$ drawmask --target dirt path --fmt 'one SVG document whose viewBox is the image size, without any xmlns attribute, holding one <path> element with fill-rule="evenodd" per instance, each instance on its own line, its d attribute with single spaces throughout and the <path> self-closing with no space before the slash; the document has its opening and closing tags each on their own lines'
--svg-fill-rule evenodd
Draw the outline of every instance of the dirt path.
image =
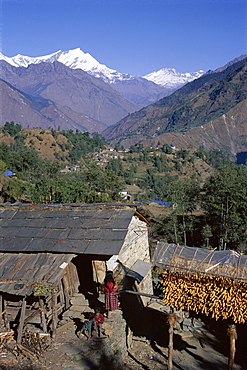
<svg viewBox="0 0 247 370">
<path fill-rule="evenodd" d="M 57 335 L 56 342 L 40 357 L 32 361 L 25 358 L 21 359 L 17 359 L 7 352 L 0 354 L 0 370 L 6 370 L 93 370 L 121 370 L 112 364 L 111 359 L 102 356 L 103 340 L 87 341 L 85 337 L 78 338 L 75 333 L 76 329 L 73 325 L 65 331 Z M 181 332 L 175 331 L 174 340 L 173 366 L 174 370 L 227 370 L 227 363 L 228 345 L 227 338 L 217 336 L 206 328 L 202 328 L 193 332 Z M 153 370 L 166 370 L 168 351 L 167 347 L 160 345 L 156 340 L 150 341 L 142 337 L 133 337 L 132 345 L 121 369 L 128 370 L 136 369 Z M 236 362 L 234 366 L 234 370 L 247 370 L 247 351 L 243 349 L 238 351 L 238 346 L 237 351 Z"/>
</svg>

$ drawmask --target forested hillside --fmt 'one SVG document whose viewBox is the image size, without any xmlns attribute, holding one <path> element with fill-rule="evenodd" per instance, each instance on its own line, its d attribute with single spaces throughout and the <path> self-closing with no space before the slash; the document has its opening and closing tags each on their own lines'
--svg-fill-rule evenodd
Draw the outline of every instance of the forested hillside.
<svg viewBox="0 0 247 370">
<path fill-rule="evenodd" d="M 221 151 L 208 151 L 201 147 L 197 149 L 180 149 L 164 144 L 154 148 L 145 148 L 141 145 L 132 146 L 127 151 L 122 147 L 110 148 L 104 138 L 97 134 L 82 133 L 78 132 L 35 129 L 24 129 L 13 122 L 8 122 L 1 128 L 0 139 L 0 202 L 59 203 L 123 202 L 120 191 L 127 191 L 131 197 L 126 201 L 143 202 L 141 207 L 146 209 L 146 205 L 155 200 L 168 202 L 169 206 L 160 206 L 160 212 L 150 216 L 147 211 L 152 239 L 188 245 L 223 248 L 234 248 L 240 251 L 246 251 L 247 236 L 246 232 L 247 216 L 247 167 L 234 165 Z"/>
<path fill-rule="evenodd" d="M 126 147 L 140 143 L 147 147 L 152 146 L 157 146 L 158 142 L 177 146 L 181 148 L 198 147 L 202 145 L 208 149 L 217 149 L 224 150 L 233 155 L 237 153 L 246 151 L 246 135 L 247 123 L 246 125 L 247 98 L 246 94 L 247 88 L 247 58 L 246 58 L 230 66 L 221 72 L 215 73 L 208 73 L 184 86 L 171 95 L 162 99 L 156 103 L 148 106 L 127 116 L 116 124 L 109 127 L 102 133 L 107 139 Z"/>
</svg>

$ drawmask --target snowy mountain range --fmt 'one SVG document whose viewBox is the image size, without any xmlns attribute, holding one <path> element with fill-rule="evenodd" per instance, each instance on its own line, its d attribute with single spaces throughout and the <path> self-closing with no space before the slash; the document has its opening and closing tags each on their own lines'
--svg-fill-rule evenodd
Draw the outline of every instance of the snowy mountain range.
<svg viewBox="0 0 247 370">
<path fill-rule="evenodd" d="M 115 139 L 117 135 L 123 136 L 131 131 L 131 142 L 124 143 L 128 146 L 135 144 L 135 140 L 142 140 L 146 134 L 154 138 L 161 133 L 161 126 L 165 133 L 167 122 L 172 118 L 171 127 L 184 123 L 184 116 L 189 117 L 190 126 L 195 113 L 199 112 L 204 118 L 209 113 L 193 108 L 184 110 L 184 106 L 179 105 L 178 113 L 172 111 L 170 116 L 163 121 L 164 114 L 177 97 L 186 95 L 202 86 L 205 80 L 212 79 L 215 83 L 218 71 L 220 74 L 246 56 L 241 56 L 215 71 L 187 73 L 180 73 L 172 68 L 165 68 L 142 77 L 119 72 L 101 64 L 89 54 L 77 48 L 65 52 L 61 50 L 48 55 L 37 57 L 24 56 L 19 54 L 13 57 L 7 57 L 0 53 L 0 63 L 1 77 L 0 82 L 1 98 L 0 102 L 1 118 L 0 125 L 13 120 L 25 127 L 59 128 L 66 130 L 71 129 L 75 130 L 101 133 L 109 139 Z M 160 121 L 156 115 L 156 108 L 161 108 Z M 180 122 L 178 118 L 181 114 L 185 114 Z M 187 82 L 191 82 L 186 87 Z"/>
<path fill-rule="evenodd" d="M 200 77 L 205 73 L 201 70 L 197 72 L 189 73 L 181 73 L 176 70 L 177 69 L 171 68 L 163 68 L 155 72 L 152 72 L 142 77 L 157 84 L 163 86 L 177 89 L 177 86 L 181 86 L 196 79 Z"/>
<path fill-rule="evenodd" d="M 201 76 L 204 72 L 202 71 L 190 73 L 180 73 L 172 68 L 164 68 L 158 71 L 150 73 L 142 77 L 140 76 L 135 76 L 125 73 L 121 73 L 116 70 L 111 69 L 100 63 L 88 53 L 84 53 L 80 48 L 76 48 L 76 49 L 65 51 L 60 50 L 48 55 L 37 57 L 30 57 L 19 54 L 13 57 L 7 57 L 0 53 L 0 60 L 4 60 L 13 66 L 18 67 L 27 67 L 31 64 L 38 64 L 44 62 L 52 63 L 57 61 L 72 69 L 81 69 L 97 78 L 101 78 L 105 82 L 109 84 L 115 84 L 138 79 L 145 79 L 163 87 L 175 90 L 187 83 Z"/>
</svg>

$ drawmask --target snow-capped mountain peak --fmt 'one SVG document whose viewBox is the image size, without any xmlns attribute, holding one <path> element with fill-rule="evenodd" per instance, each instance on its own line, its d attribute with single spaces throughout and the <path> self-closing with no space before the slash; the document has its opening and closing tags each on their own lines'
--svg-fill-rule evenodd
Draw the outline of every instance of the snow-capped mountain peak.
<svg viewBox="0 0 247 370">
<path fill-rule="evenodd" d="M 44 62 L 53 62 L 58 59 L 59 55 L 63 52 L 60 50 L 56 52 L 49 55 L 37 57 L 32 57 L 26 56 L 19 54 L 13 57 L 7 57 L 0 53 L 0 60 L 4 60 L 10 64 L 16 67 L 27 67 L 31 64 L 36 64 Z"/>
<path fill-rule="evenodd" d="M 176 70 L 177 69 L 171 68 L 163 68 L 159 70 L 148 74 L 142 77 L 157 84 L 166 87 L 173 88 L 171 87 L 181 86 L 184 84 L 202 76 L 205 72 L 201 70 L 197 72 L 188 73 L 181 73 Z"/>
<path fill-rule="evenodd" d="M 98 78 L 102 78 L 106 83 L 112 83 L 116 80 L 120 80 L 132 77 L 127 74 L 120 73 L 115 70 L 109 68 L 105 65 L 101 64 L 94 58 L 88 53 L 84 53 L 80 48 L 77 48 L 72 50 L 67 51 L 60 54 L 57 60 L 72 69 L 81 69 L 86 72 Z"/>
<path fill-rule="evenodd" d="M 13 57 L 7 57 L 0 53 L 0 59 L 4 60 L 10 64 L 16 67 L 27 67 L 31 64 L 36 64 L 44 62 L 51 62 L 57 61 L 63 64 L 72 69 L 81 69 L 86 72 L 98 78 L 102 78 L 106 83 L 113 83 L 117 80 L 131 79 L 133 77 L 128 74 L 120 73 L 115 70 L 111 69 L 104 65 L 100 63 L 88 53 L 84 53 L 80 48 L 76 48 L 71 50 L 65 51 L 60 50 L 51 54 L 44 56 L 36 57 L 32 57 L 24 56 L 19 54 Z"/>
<path fill-rule="evenodd" d="M 71 50 L 65 51 L 60 50 L 48 55 L 36 57 L 30 57 L 19 54 L 13 57 L 7 57 L 0 53 L 0 59 L 4 60 L 15 67 L 27 67 L 31 64 L 36 64 L 44 62 L 48 62 L 52 63 L 57 61 L 72 69 L 80 69 L 92 75 L 97 78 L 101 78 L 105 83 L 113 84 L 119 81 L 127 81 L 139 78 L 138 76 L 132 76 L 126 73 L 121 73 L 116 70 L 109 68 L 105 65 L 100 63 L 88 53 L 84 53 L 79 47 Z M 205 72 L 201 71 L 192 73 L 180 73 L 172 68 L 165 68 L 148 74 L 142 77 L 157 84 L 173 90 L 201 76 Z"/>
</svg>

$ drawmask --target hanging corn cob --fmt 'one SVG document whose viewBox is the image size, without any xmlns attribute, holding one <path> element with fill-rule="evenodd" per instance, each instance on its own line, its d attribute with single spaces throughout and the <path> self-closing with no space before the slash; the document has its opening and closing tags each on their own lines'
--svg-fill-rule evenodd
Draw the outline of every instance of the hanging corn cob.
<svg viewBox="0 0 247 370">
<path fill-rule="evenodd" d="M 220 318 L 225 319 L 231 318 L 234 323 L 244 323 L 247 319 L 247 283 L 242 281 L 236 281 L 230 278 L 223 276 L 204 275 L 202 274 L 176 272 L 168 270 L 165 270 L 163 274 L 163 300 L 166 305 L 168 305 L 177 310 L 183 310 L 187 311 L 191 310 L 197 313 L 202 313 L 209 315 L 217 320 Z"/>
</svg>

